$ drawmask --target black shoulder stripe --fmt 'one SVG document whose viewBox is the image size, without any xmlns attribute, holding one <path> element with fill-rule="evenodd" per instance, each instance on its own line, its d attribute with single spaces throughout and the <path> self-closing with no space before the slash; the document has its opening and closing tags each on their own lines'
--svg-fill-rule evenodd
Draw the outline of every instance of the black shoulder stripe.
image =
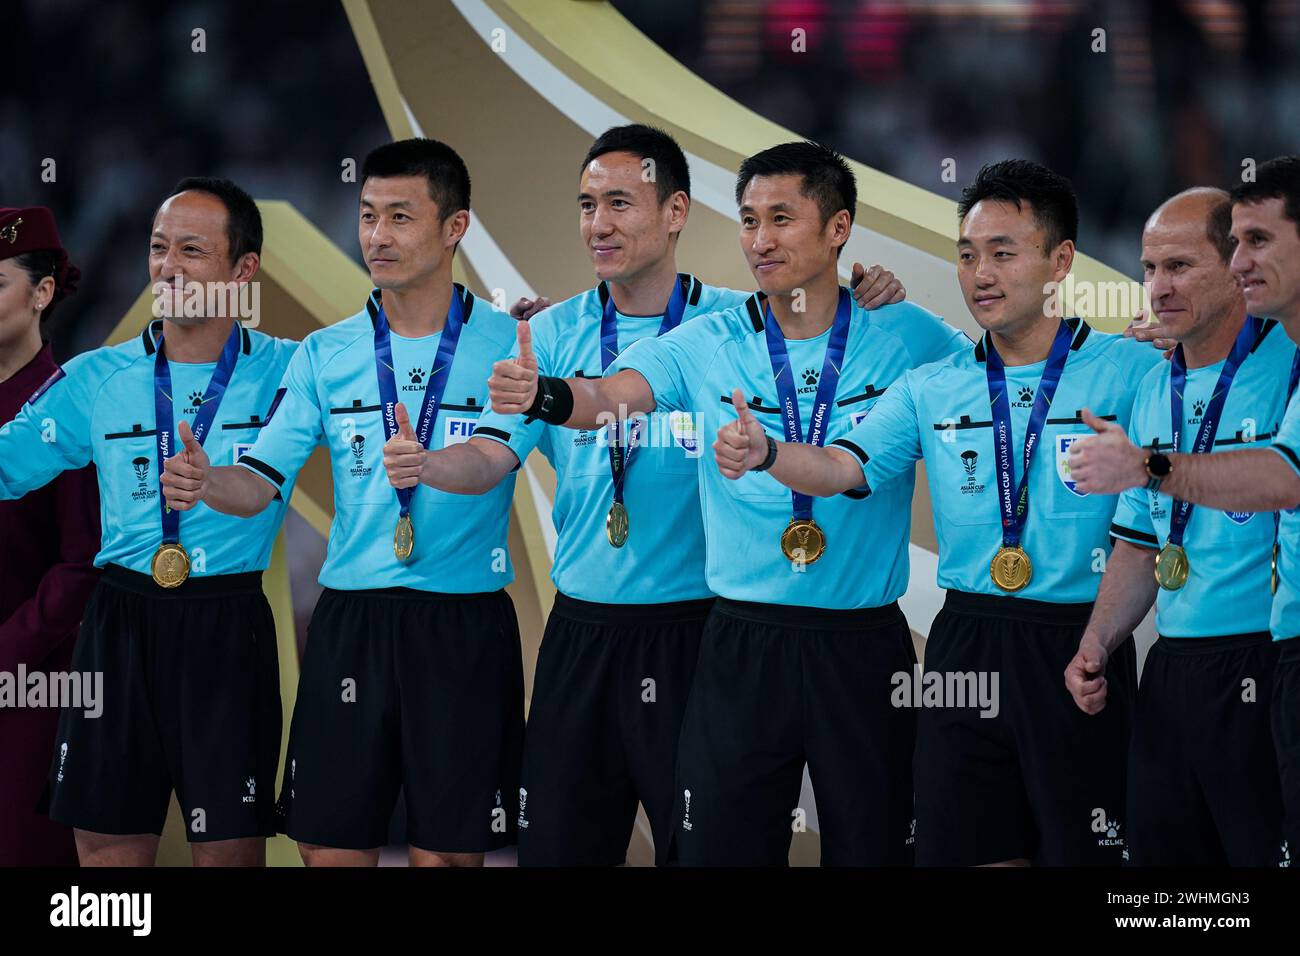
<svg viewBox="0 0 1300 956">
<path fill-rule="evenodd" d="M 489 426 L 476 427 L 473 433 L 474 436 L 482 436 L 499 440 L 506 443 L 510 441 L 512 436 L 506 431 Z"/>
<path fill-rule="evenodd" d="M 1091 332 L 1091 326 L 1085 321 L 1079 318 L 1065 320 L 1074 329 L 1075 333 L 1071 345 L 1071 350 L 1076 351 L 1080 348 Z"/>
<path fill-rule="evenodd" d="M 146 355 L 153 355 L 156 350 L 156 341 L 157 335 L 161 333 L 162 319 L 154 319 L 147 323 L 142 333 L 142 340 Z"/>
<path fill-rule="evenodd" d="M 606 307 L 610 297 L 610 293 L 606 281 L 601 281 L 597 286 L 598 295 L 602 312 Z"/>
<path fill-rule="evenodd" d="M 1290 461 L 1294 468 L 1300 471 L 1300 457 L 1290 448 L 1284 445 L 1275 442 L 1270 447 L 1285 455 Z"/>
<path fill-rule="evenodd" d="M 248 328 L 240 323 L 241 337 L 241 349 L 243 354 L 247 355 L 251 354 L 252 345 L 251 338 Z"/>
<path fill-rule="evenodd" d="M 869 462 L 869 457 L 865 451 L 855 443 L 843 438 L 830 443 L 834 447 L 840 447 L 851 453 L 857 457 L 861 464 L 865 466 Z"/>
<path fill-rule="evenodd" d="M 459 294 L 462 298 L 462 324 L 468 324 L 472 313 L 476 297 L 467 289 L 458 283 L 454 283 L 454 293 Z"/>
<path fill-rule="evenodd" d="M 1155 535 L 1122 526 L 1113 522 L 1109 530 L 1112 536 L 1128 540 L 1132 543 L 1139 543 L 1153 548 L 1158 546 L 1158 540 Z"/>
<path fill-rule="evenodd" d="M 762 332 L 765 327 L 764 319 L 763 300 L 762 293 L 756 293 L 746 300 L 746 307 L 755 332 Z"/>
<path fill-rule="evenodd" d="M 683 283 L 683 287 L 689 305 L 694 306 L 698 305 L 702 294 L 702 284 L 698 278 L 688 274 L 682 274 L 680 278 Z"/>
<path fill-rule="evenodd" d="M 247 466 L 269 481 L 278 489 L 282 487 L 285 481 L 284 476 L 271 466 L 248 454 L 244 454 L 239 460 L 239 463 Z"/>
<path fill-rule="evenodd" d="M 1252 346 L 1250 353 L 1254 353 L 1278 324 L 1276 319 L 1268 319 L 1263 322 L 1255 342 Z"/>
<path fill-rule="evenodd" d="M 987 357 L 986 338 L 988 333 L 984 333 L 975 345 L 974 354 L 974 358 L 976 362 L 985 362 Z"/>
</svg>

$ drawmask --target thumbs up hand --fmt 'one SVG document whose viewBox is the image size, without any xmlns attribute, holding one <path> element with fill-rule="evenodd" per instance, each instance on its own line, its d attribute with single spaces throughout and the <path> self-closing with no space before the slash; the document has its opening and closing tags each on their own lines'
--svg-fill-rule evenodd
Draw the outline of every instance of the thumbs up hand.
<svg viewBox="0 0 1300 956">
<path fill-rule="evenodd" d="M 188 422 L 182 419 L 178 424 L 177 436 L 181 443 L 181 450 L 164 462 L 164 470 L 160 481 L 165 500 L 172 510 L 181 511 L 190 510 L 207 495 L 210 464 L 208 456 L 194 436 Z"/>
<path fill-rule="evenodd" d="M 393 412 L 399 431 L 384 445 L 384 465 L 391 484 L 396 488 L 411 488 L 419 484 L 428 452 L 418 438 L 413 428 L 405 405 L 399 402 Z"/>
<path fill-rule="evenodd" d="M 497 361 L 488 380 L 489 394 L 492 409 L 499 414 L 524 414 L 532 405 L 537 395 L 538 364 L 531 345 L 531 329 L 528 323 L 520 321 L 517 325 L 518 354 L 515 358 Z"/>
<path fill-rule="evenodd" d="M 1145 465 L 1148 453 L 1131 442 L 1124 429 L 1117 424 L 1100 418 L 1084 408 L 1081 418 L 1095 434 L 1076 441 L 1069 447 L 1068 462 L 1070 477 L 1084 494 L 1112 494 L 1147 484 L 1148 477 Z"/>
<path fill-rule="evenodd" d="M 762 463 L 767 455 L 767 444 L 765 432 L 748 407 L 740 389 L 734 389 L 732 395 L 733 402 L 738 414 L 738 418 L 720 429 L 714 445 L 715 457 L 719 469 L 725 477 L 734 480 L 739 478 L 752 468 Z"/>
</svg>

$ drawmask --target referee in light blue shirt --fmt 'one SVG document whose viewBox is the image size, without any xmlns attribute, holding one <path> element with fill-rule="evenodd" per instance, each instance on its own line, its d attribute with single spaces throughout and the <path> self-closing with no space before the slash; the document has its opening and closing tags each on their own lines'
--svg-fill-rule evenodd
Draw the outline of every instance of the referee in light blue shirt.
<svg viewBox="0 0 1300 956">
<path fill-rule="evenodd" d="M 1285 379 L 1288 408 L 1269 449 L 1220 450 L 1216 443 L 1213 454 L 1156 451 L 1136 445 L 1122 430 L 1107 427 L 1072 449 L 1071 466 L 1081 486 L 1103 492 L 1145 488 L 1160 493 L 1159 505 L 1171 512 L 1178 500 L 1197 505 L 1188 524 L 1188 535 L 1201 519 L 1242 521 L 1247 514 L 1256 513 L 1250 522 L 1268 518 L 1271 511 L 1281 511 L 1272 581 L 1257 567 L 1239 583 L 1223 585 L 1236 588 L 1253 579 L 1252 593 L 1228 609 L 1239 622 L 1266 603 L 1269 586 L 1275 587 L 1269 629 L 1278 646 L 1276 674 L 1272 683 L 1271 724 L 1283 802 L 1282 841 L 1272 854 L 1261 850 L 1259 858 L 1288 867 L 1300 841 L 1300 639 L 1300 602 L 1297 598 L 1300 563 L 1300 530 L 1295 509 L 1300 506 L 1300 417 L 1294 397 L 1300 362 L 1294 355 Z M 1300 156 L 1283 156 L 1259 165 L 1254 182 L 1238 184 L 1231 192 L 1231 271 L 1242 287 L 1246 310 L 1253 316 L 1279 322 L 1293 344 L 1300 338 Z M 1240 686 L 1230 704 L 1240 721 L 1248 709 L 1267 699 L 1267 676 L 1250 672 L 1256 702 L 1246 702 L 1248 687 Z M 1251 858 L 1250 827 L 1229 824 L 1234 854 L 1225 839 L 1223 851 L 1238 859 Z M 1084 707 L 1106 697 L 1106 682 L 1079 679 L 1075 692 Z M 1187 587 L 1194 587 L 1197 570 L 1216 557 L 1186 548 Z M 1269 805 L 1263 801 L 1250 812 L 1264 816 L 1261 827 L 1266 828 Z M 1279 340 L 1270 344 L 1285 364 L 1286 346 Z M 1263 344 L 1241 367 L 1263 358 Z M 1252 421 L 1258 439 L 1262 424 Z M 1243 653 L 1266 655 L 1258 648 Z M 1219 692 L 1229 701 L 1229 689 Z"/>
<path fill-rule="evenodd" d="M 187 300 L 209 302 L 208 283 L 239 285 L 256 280 L 262 239 L 261 214 L 247 193 L 229 180 L 202 177 L 181 180 L 155 213 L 148 260 L 160 317 L 124 344 L 75 356 L 0 432 L 0 498 L 19 497 L 63 472 L 95 463 L 99 480 L 102 544 L 94 563 L 105 570 L 86 610 L 73 661 L 74 671 L 104 674 L 102 714 L 90 719 L 79 708 L 62 711 L 50 777 L 52 818 L 75 828 L 82 865 L 152 865 L 173 790 L 180 806 L 196 865 L 262 865 L 266 838 L 275 833 L 272 796 L 282 735 L 275 625 L 260 584 L 290 491 L 253 521 L 241 521 L 202 507 L 180 517 L 164 513 L 160 463 L 176 446 L 178 428 L 201 436 L 203 454 L 219 464 L 233 465 L 262 432 L 275 407 L 278 384 L 298 344 L 244 328 L 226 308 L 214 315 L 185 315 Z M 157 559 L 165 547 L 177 560 L 165 569 Z"/>
</svg>

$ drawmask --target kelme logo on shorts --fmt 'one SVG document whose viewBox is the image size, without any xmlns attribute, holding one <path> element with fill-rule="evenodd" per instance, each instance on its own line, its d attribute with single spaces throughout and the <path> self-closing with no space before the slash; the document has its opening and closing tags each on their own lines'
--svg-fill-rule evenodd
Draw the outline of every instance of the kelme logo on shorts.
<svg viewBox="0 0 1300 956">
<path fill-rule="evenodd" d="M 1122 825 L 1118 820 L 1108 819 L 1105 808 L 1094 808 L 1091 812 L 1091 830 L 1099 835 L 1097 846 L 1106 847 L 1112 846 L 1125 847 L 1126 842 L 1122 835 Z"/>
</svg>

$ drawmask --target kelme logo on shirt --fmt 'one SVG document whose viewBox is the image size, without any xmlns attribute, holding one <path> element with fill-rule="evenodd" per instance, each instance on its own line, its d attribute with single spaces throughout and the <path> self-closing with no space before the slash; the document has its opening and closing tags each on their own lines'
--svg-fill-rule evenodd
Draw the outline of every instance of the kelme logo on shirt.
<svg viewBox="0 0 1300 956">
<path fill-rule="evenodd" d="M 402 392 L 422 392 L 424 389 L 424 384 L 425 374 L 423 369 L 419 367 L 415 367 L 408 371 L 409 384 L 401 386 Z"/>
<path fill-rule="evenodd" d="M 985 489 L 985 485 L 976 481 L 976 471 L 979 457 L 978 453 L 970 448 L 960 453 L 960 458 L 965 479 L 960 487 L 961 493 L 970 495 L 982 493 Z"/>
<path fill-rule="evenodd" d="M 197 391 L 190 393 L 188 400 L 182 407 L 182 413 L 188 415 L 196 415 L 203 402 L 203 393 Z"/>
<path fill-rule="evenodd" d="M 1028 387 L 1019 387 L 1015 400 L 1010 403 L 1012 407 L 1021 408 L 1032 408 L 1034 400 L 1034 390 Z"/>
<path fill-rule="evenodd" d="M 156 487 L 152 487 L 149 480 L 151 462 L 149 458 L 143 457 L 136 457 L 132 462 L 134 474 L 137 481 L 137 489 L 130 494 L 133 501 L 150 501 L 157 497 L 158 491 Z"/>
<path fill-rule="evenodd" d="M 1188 419 L 1188 425 L 1199 426 L 1206 408 L 1206 404 L 1204 400 L 1199 400 L 1193 403 L 1192 414 Z"/>
<path fill-rule="evenodd" d="M 372 468 L 366 466 L 364 460 L 366 439 L 364 435 L 358 433 L 353 436 L 350 442 L 350 448 L 354 461 L 353 465 L 348 472 L 355 478 L 363 478 L 371 474 Z"/>
<path fill-rule="evenodd" d="M 1070 447 L 1077 441 L 1087 436 L 1083 434 L 1070 434 L 1056 436 L 1056 467 L 1058 475 L 1063 485 L 1073 494 L 1079 497 L 1086 497 L 1086 493 L 1080 492 L 1077 487 L 1077 483 L 1071 479 L 1068 455 Z"/>
<path fill-rule="evenodd" d="M 812 368 L 806 368 L 803 372 L 801 376 L 802 385 L 798 388 L 798 394 L 812 394 L 816 393 L 820 372 Z"/>
</svg>

